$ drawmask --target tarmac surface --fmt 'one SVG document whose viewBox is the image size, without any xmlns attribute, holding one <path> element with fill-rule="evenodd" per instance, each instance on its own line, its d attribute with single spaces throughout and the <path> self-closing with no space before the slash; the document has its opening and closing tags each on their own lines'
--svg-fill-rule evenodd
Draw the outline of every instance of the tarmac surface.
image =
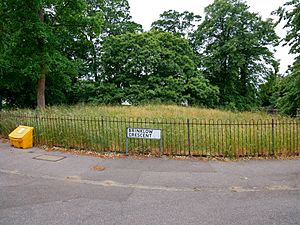
<svg viewBox="0 0 300 225">
<path fill-rule="evenodd" d="M 91 225 L 98 224 L 109 225 L 113 224 L 136 225 L 144 224 L 155 225 L 165 224 L 180 225 L 190 224 L 195 225 L 201 224 L 208 225 L 251 225 L 270 224 L 279 225 L 300 224 L 300 160 L 268 160 L 231 162 L 184 160 L 177 160 L 162 158 L 155 158 L 140 160 L 130 158 L 120 159 L 105 159 L 87 156 L 79 156 L 71 154 L 58 152 L 49 152 L 36 148 L 26 150 L 13 148 L 6 144 L 0 143 L 0 225 Z"/>
</svg>

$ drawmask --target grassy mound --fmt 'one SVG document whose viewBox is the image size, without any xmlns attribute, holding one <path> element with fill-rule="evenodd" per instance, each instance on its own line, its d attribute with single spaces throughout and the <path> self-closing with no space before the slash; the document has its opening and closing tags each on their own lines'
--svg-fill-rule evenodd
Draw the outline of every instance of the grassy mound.
<svg viewBox="0 0 300 225">
<path fill-rule="evenodd" d="M 196 107 L 187 107 L 172 105 L 157 105 L 135 106 L 102 106 L 80 105 L 74 106 L 62 106 L 48 107 L 42 112 L 37 113 L 44 115 L 69 116 L 99 117 L 103 116 L 107 117 L 142 118 L 151 118 L 180 119 L 195 118 L 203 120 L 228 120 L 232 121 L 251 120 L 263 120 L 278 119 L 282 117 L 276 116 L 272 116 L 268 115 L 264 112 L 233 112 L 216 109 L 208 109 Z M 38 112 L 34 110 L 20 110 L 24 113 L 35 114 Z"/>
</svg>

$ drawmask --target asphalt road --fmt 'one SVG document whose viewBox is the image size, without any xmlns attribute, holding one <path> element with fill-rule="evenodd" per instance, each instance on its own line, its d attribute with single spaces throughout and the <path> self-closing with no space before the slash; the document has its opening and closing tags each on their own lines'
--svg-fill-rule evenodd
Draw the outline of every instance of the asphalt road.
<svg viewBox="0 0 300 225">
<path fill-rule="evenodd" d="M 96 225 L 125 224 L 123 225 L 162 224 L 183 225 L 187 224 L 196 225 L 200 224 L 209 225 L 241 225 L 280 224 L 284 225 L 293 224 L 300 225 L 300 160 L 277 160 L 227 162 L 183 161 L 164 159 L 135 160 L 131 159 L 105 159 L 52 152 L 46 152 L 36 148 L 25 150 L 11 148 L 6 144 L 0 144 L 0 225 L 68 225 Z M 56 156 L 66 156 L 61 160 L 56 162 L 34 159 L 40 156 L 47 157 L 47 155 Z M 93 166 L 102 166 L 106 169 L 102 171 L 94 170 Z"/>
</svg>

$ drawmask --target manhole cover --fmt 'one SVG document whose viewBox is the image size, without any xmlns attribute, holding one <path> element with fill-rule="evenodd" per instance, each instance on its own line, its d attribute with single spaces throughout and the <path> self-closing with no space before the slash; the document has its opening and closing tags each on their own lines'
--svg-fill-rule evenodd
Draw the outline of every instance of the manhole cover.
<svg viewBox="0 0 300 225">
<path fill-rule="evenodd" d="M 50 155 L 39 155 L 41 156 L 37 156 L 32 159 L 42 160 L 56 162 L 61 160 L 67 157 L 63 156 L 60 156 Z"/>
</svg>

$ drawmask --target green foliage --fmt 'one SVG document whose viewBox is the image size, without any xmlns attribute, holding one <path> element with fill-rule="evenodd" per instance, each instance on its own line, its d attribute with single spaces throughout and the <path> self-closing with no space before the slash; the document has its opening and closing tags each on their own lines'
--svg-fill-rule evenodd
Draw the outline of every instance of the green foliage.
<svg viewBox="0 0 300 225">
<path fill-rule="evenodd" d="M 78 81 L 73 88 L 73 92 L 72 90 L 73 95 L 72 97 L 73 103 L 82 102 L 88 103 L 103 104 L 115 104 L 120 103 L 124 96 L 124 94 L 118 90 L 116 86 L 114 84 L 108 83 L 97 83 L 92 81 L 82 80 L 83 81 Z"/>
<path fill-rule="evenodd" d="M 90 34 L 88 32 L 84 32 L 85 38 L 83 38 L 83 42 L 80 42 L 78 46 L 74 49 L 76 55 L 79 55 L 83 63 L 80 68 L 80 73 L 79 75 L 81 78 L 95 80 L 96 82 L 100 81 L 100 70 L 101 64 L 100 57 L 103 39 L 111 35 L 115 35 L 124 34 L 128 32 L 132 32 L 133 33 L 142 31 L 142 26 L 136 23 L 131 20 L 130 12 L 130 8 L 127 0 L 87 0 L 89 8 L 88 13 L 92 16 L 100 11 L 103 16 L 103 24 L 101 24 L 102 31 L 98 34 L 94 35 L 94 33 Z"/>
<path fill-rule="evenodd" d="M 266 82 L 260 85 L 259 90 L 259 98 L 261 102 L 262 103 L 260 103 L 262 107 L 275 108 L 276 106 L 277 97 L 278 85 L 280 78 L 275 74 L 273 74 L 273 75 L 267 78 Z"/>
<path fill-rule="evenodd" d="M 277 14 L 280 18 L 278 22 L 276 23 L 280 23 L 283 20 L 285 23 L 284 29 L 285 27 L 287 31 L 287 35 L 284 39 L 285 45 L 289 45 L 290 47 L 290 53 L 295 54 L 299 54 L 300 52 L 300 40 L 299 36 L 300 24 L 300 1 L 298 0 L 290 0 L 285 3 L 283 7 L 280 7 L 276 12 L 275 10 L 274 14 Z"/>
<path fill-rule="evenodd" d="M 250 12 L 248 7 L 243 1 L 237 0 L 215 0 L 213 4 L 209 5 L 205 10 L 206 15 L 204 20 L 200 25 L 194 35 L 195 41 L 195 49 L 200 54 L 201 60 L 201 67 L 206 77 L 210 80 L 213 85 L 217 85 L 220 90 L 220 102 L 225 107 L 230 106 L 242 110 L 249 109 L 257 105 L 257 88 L 259 79 L 264 78 L 274 70 L 273 65 L 275 65 L 274 60 L 273 53 L 271 49 L 277 42 L 278 38 L 274 30 L 274 26 L 271 20 L 263 21 L 258 14 Z"/>
<path fill-rule="evenodd" d="M 182 13 L 172 10 L 163 12 L 158 20 L 152 23 L 152 31 L 142 33 L 142 26 L 132 21 L 128 0 L 2 0 L 0 5 L 0 93 L 7 105 L 14 107 L 34 107 L 36 104 L 39 82 L 44 76 L 46 80 L 46 101 L 48 105 L 83 102 L 90 102 L 99 104 L 118 104 L 126 100 L 133 104 L 139 104 L 152 102 L 180 104 L 187 101 L 190 105 L 199 105 L 209 107 L 218 107 L 236 110 L 250 110 L 259 105 L 277 107 L 284 113 L 293 114 L 299 105 L 299 77 L 300 61 L 298 57 L 288 76 L 282 79 L 278 77 L 278 65 L 273 56 L 273 48 L 278 39 L 274 31 L 274 23 L 270 20 L 263 21 L 258 14 L 249 12 L 249 8 L 242 0 L 216 0 L 205 9 L 206 16 L 195 32 L 196 25 L 200 22 L 201 17 L 187 11 Z M 299 54 L 300 49 L 299 28 L 300 15 L 299 0 L 290 0 L 276 12 L 282 20 L 286 20 L 287 35 L 284 43 L 291 46 L 291 53 Z"/>
<path fill-rule="evenodd" d="M 284 41 L 284 45 L 290 45 L 290 54 L 296 54 L 297 56 L 294 63 L 289 71 L 289 75 L 281 80 L 278 85 L 278 89 L 277 95 L 279 96 L 277 100 L 277 106 L 280 110 L 282 112 L 289 115 L 296 115 L 297 108 L 300 108 L 300 56 L 299 58 L 300 50 L 300 40 L 299 36 L 300 26 L 300 0 L 290 0 L 285 3 L 284 6 L 279 8 L 275 13 L 281 17 L 278 23 L 284 20 L 286 25 L 284 26 L 287 30 L 287 34 L 283 41 Z"/>
<path fill-rule="evenodd" d="M 96 59 L 99 55 L 100 47 L 99 49 L 100 41 L 99 36 L 103 30 L 104 24 L 104 14 L 101 9 L 102 4 L 103 0 L 84 0 L 86 3 L 86 9 L 85 16 L 90 22 L 92 26 L 86 26 L 79 22 L 72 25 L 70 23 L 66 30 L 64 26 L 61 26 L 64 32 L 60 32 L 61 36 L 60 39 L 67 41 L 65 44 L 60 47 L 62 47 L 61 51 L 65 52 L 66 55 L 73 60 L 76 65 L 78 75 L 76 78 L 89 78 L 98 79 L 98 69 L 100 65 L 99 61 Z M 70 36 L 68 33 L 71 29 L 75 29 Z M 65 38 L 69 36 L 70 38 L 67 40 Z M 71 80 L 76 81 L 76 79 Z"/>
<path fill-rule="evenodd" d="M 104 37 L 111 35 L 118 35 L 123 34 L 127 32 L 135 33 L 136 32 L 141 32 L 142 30 L 142 26 L 132 21 L 132 18 L 130 14 L 130 7 L 128 1 L 129 0 L 98 0 L 101 1 L 100 8 L 104 15 L 104 26 L 102 34 L 103 38 Z"/>
<path fill-rule="evenodd" d="M 293 68 L 290 75 L 287 76 L 282 79 L 278 84 L 278 90 L 276 94 L 278 95 L 277 101 L 277 105 L 276 105 L 282 113 L 289 115 L 295 116 L 297 111 L 300 107 L 300 64 L 299 60 L 294 63 Z"/>
<path fill-rule="evenodd" d="M 54 0 L 42 1 L 35 1 L 31 0 L 27 1 L 16 0 L 12 1 L 6 0 L 0 3 L 1 39 L 3 46 L 0 52 L 0 60 L 1 62 L 0 77 L 2 81 L 0 85 L 0 90 L 3 90 L 4 96 L 12 105 L 27 106 L 33 106 L 31 100 L 35 99 L 37 83 L 42 75 L 46 75 L 46 91 L 49 104 L 64 102 L 66 89 L 71 87 L 71 81 L 77 74 L 78 63 L 76 61 L 78 55 L 75 55 L 73 50 L 77 43 L 82 42 L 87 38 L 84 34 L 95 35 L 99 33 L 102 20 L 99 12 L 92 15 L 88 13 L 89 8 L 85 0 L 67 1 L 58 1 Z"/>
<path fill-rule="evenodd" d="M 192 77 L 188 82 L 186 86 L 186 89 L 189 96 L 189 100 L 190 104 L 204 106 L 212 108 L 218 105 L 219 103 L 219 91 L 218 87 L 211 85 L 208 80 L 201 76 L 197 77 Z"/>
<path fill-rule="evenodd" d="M 189 37 L 194 31 L 194 29 L 197 23 L 201 20 L 201 16 L 195 15 L 195 14 L 191 12 L 185 11 L 182 13 L 178 12 L 174 10 L 169 10 L 164 12 L 160 15 L 160 19 L 152 23 L 151 27 L 155 30 L 162 32 L 169 32 L 171 33 L 180 35 L 182 37 Z"/>
<path fill-rule="evenodd" d="M 101 60 L 103 63 L 103 75 L 102 79 L 104 84 L 113 84 L 117 87 L 116 91 L 123 101 L 127 100 L 134 104 L 140 103 L 145 101 L 156 100 L 160 102 L 167 102 L 180 103 L 186 100 L 196 104 L 202 103 L 207 106 L 206 99 L 213 99 L 217 101 L 218 90 L 214 87 L 211 87 L 208 81 L 204 79 L 197 69 L 196 58 L 188 42 L 184 39 L 169 33 L 153 32 L 146 32 L 141 34 L 133 34 L 128 33 L 123 35 L 115 36 L 106 39 L 103 45 L 103 54 Z M 194 93 L 197 88 L 207 95 Z M 123 92 L 123 96 L 119 94 Z"/>
</svg>

